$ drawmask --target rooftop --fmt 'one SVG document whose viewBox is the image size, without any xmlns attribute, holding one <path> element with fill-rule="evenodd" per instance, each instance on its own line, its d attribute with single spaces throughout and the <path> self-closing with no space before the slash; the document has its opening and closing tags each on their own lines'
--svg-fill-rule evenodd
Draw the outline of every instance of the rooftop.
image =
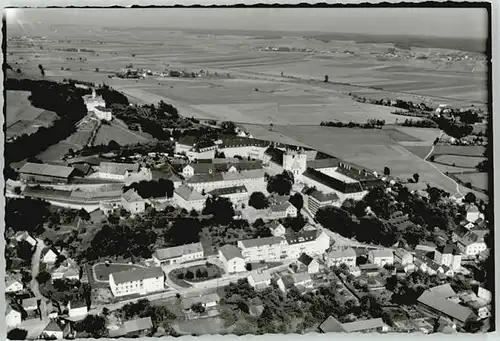
<svg viewBox="0 0 500 341">
<path fill-rule="evenodd" d="M 238 248 L 232 245 L 227 244 L 227 245 L 222 246 L 219 250 L 223 255 L 228 261 L 235 258 L 239 258 L 243 259 L 241 252 Z"/>
<path fill-rule="evenodd" d="M 19 171 L 19 173 L 47 176 L 63 178 L 68 178 L 74 170 L 74 168 L 70 167 L 54 165 L 33 163 L 29 163 L 24 164 L 22 168 Z"/>
<path fill-rule="evenodd" d="M 122 195 L 122 197 L 125 201 L 130 203 L 135 202 L 140 202 L 144 200 L 134 189 L 130 189 Z"/>
<path fill-rule="evenodd" d="M 240 241 L 244 248 L 249 248 L 262 246 L 269 245 L 273 245 L 282 243 L 285 239 L 281 237 L 263 237 L 265 238 L 261 238 L 249 239 Z"/>
<path fill-rule="evenodd" d="M 304 253 L 302 253 L 298 259 L 298 261 L 306 266 L 309 266 L 313 260 L 313 258 L 308 255 Z"/>
<path fill-rule="evenodd" d="M 202 295 L 204 296 L 198 296 L 184 297 L 182 301 L 183 306 L 185 309 L 189 309 L 193 304 L 198 303 L 206 304 L 208 303 L 217 302 L 220 300 L 220 296 L 216 293 L 211 293 L 213 294 Z"/>
<path fill-rule="evenodd" d="M 248 192 L 246 187 L 244 186 L 233 186 L 235 187 L 218 188 L 213 190 L 208 193 L 215 196 L 217 196 L 228 195 L 238 193 L 244 193 Z"/>
<path fill-rule="evenodd" d="M 430 290 L 426 290 L 418 299 L 418 303 L 419 302 L 463 323 L 465 322 L 470 318 L 474 316 L 472 310 L 459 304 L 455 303 L 440 296 L 436 293 L 434 293 Z"/>
<path fill-rule="evenodd" d="M 356 258 L 356 253 L 354 249 L 350 247 L 346 247 L 348 248 L 340 248 L 332 249 L 327 255 L 328 258 L 335 258 L 352 257 Z"/>
<path fill-rule="evenodd" d="M 286 240 L 289 245 L 302 243 L 314 240 L 317 238 L 318 232 L 317 230 L 310 230 L 306 231 L 301 231 L 297 233 L 292 233 L 285 235 Z"/>
<path fill-rule="evenodd" d="M 163 277 L 164 275 L 163 271 L 161 267 L 153 267 L 151 268 L 135 268 L 131 270 L 123 271 L 110 274 L 112 276 L 115 283 L 118 284 L 136 281 L 138 281 L 149 278 Z"/>
<path fill-rule="evenodd" d="M 325 193 L 317 190 L 315 190 L 309 195 L 314 198 L 320 202 L 338 201 L 339 199 L 338 195 L 334 192 L 329 193 Z"/>
<path fill-rule="evenodd" d="M 388 258 L 393 257 L 393 251 L 391 250 L 372 250 L 368 253 L 371 254 L 372 254 L 375 259 L 375 257 L 379 257 Z"/>
<path fill-rule="evenodd" d="M 254 271 L 248 276 L 251 277 L 252 277 L 255 283 L 266 282 L 271 279 L 271 277 L 268 271 L 260 271 L 256 270 L 258 271 Z"/>
<path fill-rule="evenodd" d="M 326 168 L 333 168 L 338 167 L 338 166 L 341 161 L 340 159 L 334 158 L 329 158 L 325 159 L 320 159 L 312 160 L 307 162 L 307 166 L 311 168 L 316 170 Z"/>
<path fill-rule="evenodd" d="M 139 164 L 135 163 L 134 164 L 124 163 L 105 162 L 101 162 L 99 166 L 99 172 L 120 175 L 125 175 L 127 171 L 132 172 L 137 172 L 140 168 Z"/>
<path fill-rule="evenodd" d="M 438 247 L 437 251 L 438 251 L 442 254 L 448 254 L 457 255 L 461 254 L 460 250 L 456 246 L 452 244 L 449 244 L 445 246 Z"/>
<path fill-rule="evenodd" d="M 192 254 L 202 252 L 203 250 L 202 244 L 200 242 L 196 243 L 188 244 L 172 247 L 159 249 L 155 251 L 154 255 L 158 260 L 163 260 L 180 257 L 184 255 Z"/>
<path fill-rule="evenodd" d="M 291 278 L 294 284 L 300 284 L 311 280 L 309 273 L 305 272 L 301 272 L 299 273 L 295 273 L 291 275 Z"/>
<path fill-rule="evenodd" d="M 62 329 L 58 323 L 55 320 L 51 320 L 48 324 L 44 329 L 44 331 L 55 331 L 59 332 L 63 330 Z"/>
<path fill-rule="evenodd" d="M 177 188 L 174 192 L 186 201 L 206 200 L 205 199 L 205 198 L 202 194 L 186 185 L 182 185 Z"/>
</svg>

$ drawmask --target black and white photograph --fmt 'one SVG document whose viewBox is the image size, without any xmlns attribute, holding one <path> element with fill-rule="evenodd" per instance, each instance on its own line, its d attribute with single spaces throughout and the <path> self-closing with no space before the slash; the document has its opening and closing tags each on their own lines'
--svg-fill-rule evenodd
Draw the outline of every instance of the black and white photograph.
<svg viewBox="0 0 500 341">
<path fill-rule="evenodd" d="M 37 340 L 228 335 L 296 334 L 305 337 L 331 333 L 481 334 L 495 331 L 495 277 L 493 211 L 493 177 L 492 4 L 459 2 L 433 6 L 387 4 L 383 6 L 199 7 L 6 8 L 3 13 L 4 63 L 4 232 L 6 340 Z"/>
</svg>

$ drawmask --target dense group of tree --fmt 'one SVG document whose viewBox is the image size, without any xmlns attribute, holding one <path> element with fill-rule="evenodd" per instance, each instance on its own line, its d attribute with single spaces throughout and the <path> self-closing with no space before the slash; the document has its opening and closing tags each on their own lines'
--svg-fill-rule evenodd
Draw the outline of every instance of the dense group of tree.
<svg viewBox="0 0 500 341">
<path fill-rule="evenodd" d="M 154 250 L 157 234 L 153 231 L 149 229 L 137 229 L 122 225 L 108 225 L 106 224 L 97 232 L 92 240 L 89 248 L 86 253 L 87 260 L 95 260 L 108 257 L 118 257 L 131 258 L 135 257 L 146 258 L 150 258 Z"/>
<path fill-rule="evenodd" d="M 276 193 L 280 195 L 286 195 L 290 194 L 290 192 L 294 183 L 294 177 L 292 173 L 288 171 L 283 171 L 283 172 L 274 176 L 270 176 L 267 181 L 267 191 L 270 193 Z"/>
<path fill-rule="evenodd" d="M 378 129 L 382 128 L 385 124 L 385 120 L 372 119 L 368 119 L 366 123 L 363 124 L 350 121 L 350 122 L 346 123 L 338 121 L 323 121 L 319 124 L 322 126 L 337 127 L 358 128 L 369 129 L 373 129 L 377 128 Z"/>
<path fill-rule="evenodd" d="M 154 198 L 165 197 L 165 196 L 169 198 L 173 197 L 174 188 L 173 181 L 166 179 L 159 179 L 158 181 L 154 180 L 148 181 L 144 180 L 139 182 L 135 182 L 128 186 L 124 186 L 123 191 L 124 193 L 131 189 L 136 190 L 139 195 L 143 198 Z"/>
<path fill-rule="evenodd" d="M 75 124 L 87 114 L 87 109 L 82 97 L 88 90 L 75 87 L 74 85 L 69 84 L 65 84 L 44 80 L 14 79 L 7 79 L 6 84 L 6 90 L 14 90 L 31 91 L 29 98 L 32 105 L 39 108 L 55 112 L 59 117 L 49 128 L 41 127 L 34 133 L 29 135 L 23 134 L 13 141 L 7 143 L 5 147 L 5 156 L 7 163 L 19 161 L 35 155 L 66 138 L 76 131 Z"/>
<path fill-rule="evenodd" d="M 40 200 L 21 198 L 16 198 L 14 199 L 8 199 L 5 208 L 5 214 L 6 230 L 11 229 L 16 232 L 21 231 L 27 231 L 34 234 L 36 236 L 44 232 L 43 224 L 47 221 L 51 213 L 49 209 L 50 203 Z"/>
<path fill-rule="evenodd" d="M 435 187 L 428 186 L 429 199 L 410 193 L 406 187 L 399 185 L 390 194 L 379 187 L 372 189 L 362 200 L 355 202 L 348 200 L 340 208 L 332 207 L 321 208 L 316 215 L 316 219 L 324 226 L 348 238 L 354 237 L 359 241 L 389 246 L 399 241 L 403 241 L 414 246 L 424 239 L 432 237 L 435 226 L 450 233 L 457 225 L 463 214 L 456 206 L 451 204 L 446 199 L 450 194 Z M 394 226 L 388 223 L 389 218 L 398 211 L 407 214 L 409 219 L 413 223 L 404 231 L 400 231 Z M 368 206 L 375 216 L 368 216 L 366 210 Z"/>
<path fill-rule="evenodd" d="M 439 129 L 443 130 L 446 134 L 450 136 L 458 139 L 462 138 L 471 134 L 473 130 L 473 126 L 465 123 L 457 122 L 451 119 L 444 117 L 433 117 L 433 120 L 439 125 Z"/>
<path fill-rule="evenodd" d="M 177 316 L 166 307 L 153 305 L 151 303 L 148 299 L 141 299 L 139 301 L 127 304 L 117 311 L 118 315 L 125 321 L 137 318 L 141 318 L 150 317 L 153 323 L 153 329 L 148 337 L 153 335 L 159 327 L 163 327 L 167 333 L 172 336 L 176 336 L 176 334 L 171 327 L 170 323 L 176 320 Z"/>
<path fill-rule="evenodd" d="M 253 192 L 250 196 L 248 205 L 258 210 L 261 210 L 269 207 L 269 201 L 265 195 L 261 192 Z"/>
<path fill-rule="evenodd" d="M 214 222 L 221 224 L 227 224 L 232 221 L 235 214 L 234 208 L 232 203 L 229 198 L 214 196 L 209 196 L 206 200 L 205 206 L 202 213 L 206 215 L 211 215 Z"/>
<path fill-rule="evenodd" d="M 405 119 L 405 121 L 401 124 L 402 126 L 411 127 L 430 128 L 437 128 L 438 124 L 430 119 L 416 120 L 409 119 Z"/>
<path fill-rule="evenodd" d="M 255 334 L 297 332 L 301 332 L 324 321 L 330 314 L 342 322 L 349 322 L 357 318 L 382 317 L 382 308 L 373 297 L 367 296 L 358 302 L 354 300 L 342 301 L 341 295 L 335 286 L 321 287 L 314 293 L 301 294 L 297 289 L 293 288 L 284 295 L 273 281 L 270 287 L 262 291 L 256 291 L 251 287 L 246 279 L 240 279 L 236 283 L 232 282 L 225 288 L 225 295 L 221 299 L 221 304 L 231 307 L 222 311 L 220 316 L 229 324 L 234 322 L 238 314 L 249 314 L 251 302 L 255 300 L 262 302 L 264 309 L 255 322 L 246 324 L 235 330 L 234 334 Z M 297 326 L 291 321 L 300 321 Z"/>
<path fill-rule="evenodd" d="M 373 99 L 359 96 L 355 94 L 351 94 L 352 98 L 356 101 L 363 103 L 368 103 L 376 105 L 389 106 L 394 107 L 405 110 L 414 112 L 419 111 L 432 111 L 433 109 L 425 103 L 415 103 L 411 101 L 407 101 L 398 99 L 397 100 L 381 99 Z"/>
</svg>

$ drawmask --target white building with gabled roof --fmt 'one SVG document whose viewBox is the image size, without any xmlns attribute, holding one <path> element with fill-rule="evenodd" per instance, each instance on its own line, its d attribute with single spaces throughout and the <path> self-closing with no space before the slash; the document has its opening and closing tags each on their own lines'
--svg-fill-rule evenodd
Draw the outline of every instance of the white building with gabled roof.
<svg viewBox="0 0 500 341">
<path fill-rule="evenodd" d="M 222 263 L 226 272 L 229 273 L 234 273 L 246 271 L 245 267 L 246 263 L 244 258 L 239 248 L 232 245 L 227 244 L 220 248 L 218 252 L 219 259 Z"/>
<path fill-rule="evenodd" d="M 194 243 L 171 247 L 156 250 L 152 257 L 155 262 L 158 266 L 163 265 L 178 264 L 199 259 L 203 259 L 204 255 L 203 245 L 199 242 L 198 243 Z"/>
<path fill-rule="evenodd" d="M 126 210 L 132 214 L 137 214 L 141 213 L 145 211 L 146 203 L 146 202 L 137 192 L 137 191 L 131 188 L 131 189 L 122 194 L 121 199 L 121 206 Z"/>
<path fill-rule="evenodd" d="M 206 201 L 206 197 L 196 190 L 186 185 L 182 185 L 174 190 L 173 201 L 176 205 L 189 211 L 193 209 L 197 211 L 201 211 L 204 207 L 205 201 Z"/>
<path fill-rule="evenodd" d="M 143 295 L 164 290 L 164 279 L 165 275 L 161 267 L 153 267 L 151 268 L 137 268 L 130 270 L 113 273 L 109 274 L 109 282 L 110 288 L 114 296 L 117 297 L 138 294 Z"/>
</svg>

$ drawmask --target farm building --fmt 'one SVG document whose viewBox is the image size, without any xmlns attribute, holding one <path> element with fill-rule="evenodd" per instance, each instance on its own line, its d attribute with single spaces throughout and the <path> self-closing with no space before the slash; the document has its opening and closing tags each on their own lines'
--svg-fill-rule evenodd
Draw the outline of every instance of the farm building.
<svg viewBox="0 0 500 341">
<path fill-rule="evenodd" d="M 46 183 L 68 183 L 74 175 L 75 170 L 73 167 L 69 167 L 45 164 L 31 163 L 27 162 L 19 171 L 21 181 L 27 182 Z"/>
<path fill-rule="evenodd" d="M 156 250 L 152 257 L 157 265 L 166 265 L 183 263 L 189 261 L 200 259 L 204 258 L 204 252 L 202 244 L 198 242 L 199 243 L 195 243 L 166 248 Z"/>
<path fill-rule="evenodd" d="M 124 181 L 129 173 L 139 172 L 140 165 L 135 163 L 134 164 L 124 163 L 105 162 L 101 162 L 99 166 L 98 171 L 94 176 L 105 179 L 117 180 Z"/>
</svg>

